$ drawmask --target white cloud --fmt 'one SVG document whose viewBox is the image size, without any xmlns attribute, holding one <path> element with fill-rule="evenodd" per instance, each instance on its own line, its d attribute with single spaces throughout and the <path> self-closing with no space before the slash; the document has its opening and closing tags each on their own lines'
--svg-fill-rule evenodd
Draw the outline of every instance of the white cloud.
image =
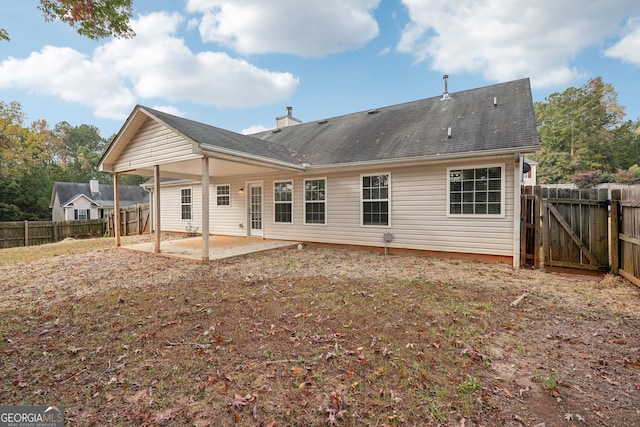
<svg viewBox="0 0 640 427">
<path fill-rule="evenodd" d="M 244 135 L 250 135 L 261 132 L 269 130 L 274 128 L 269 128 L 262 125 L 253 125 L 249 127 L 241 130 L 240 133 Z"/>
<path fill-rule="evenodd" d="M 444 73 L 465 72 L 480 72 L 489 81 L 505 81 L 529 76 L 534 87 L 546 87 L 566 84 L 582 76 L 584 72 L 571 66 L 571 59 L 584 48 L 600 42 L 614 31 L 621 19 L 638 9 L 637 0 L 619 0 L 612 2 L 582 2 L 578 4 L 573 0 L 542 0 L 535 2 L 524 0 L 462 0 L 455 2 L 444 0 L 402 0 L 408 9 L 411 21 L 403 31 L 398 47 L 399 51 L 413 54 L 417 61 L 429 60 L 433 68 Z"/>
<path fill-rule="evenodd" d="M 627 26 L 628 33 L 617 43 L 604 51 L 605 56 L 616 58 L 629 63 L 640 65 L 640 17 L 629 19 Z"/>
<path fill-rule="evenodd" d="M 227 46 L 242 54 L 287 53 L 307 57 L 320 57 L 324 55 L 358 48 L 363 46 L 379 34 L 379 29 L 373 13 L 381 0 L 271 0 L 267 2 L 262 0 L 187 0 L 187 11 L 203 14 L 199 29 L 203 40 Z"/>
<path fill-rule="evenodd" d="M 132 21 L 132 25 L 138 36 L 128 40 L 114 39 L 95 49 L 92 58 L 70 48 L 48 46 L 24 59 L 10 58 L 0 63 L 0 87 L 19 87 L 41 94 L 57 96 L 65 100 L 89 106 L 99 118 L 124 119 L 138 99 L 147 100 L 163 99 L 171 102 L 184 101 L 225 108 L 253 107 L 282 101 L 292 96 L 300 81 L 290 73 L 275 72 L 259 68 L 243 60 L 235 59 L 224 53 L 212 52 L 193 53 L 176 34 L 184 19 L 179 14 L 153 13 Z"/>
<path fill-rule="evenodd" d="M 27 89 L 34 93 L 57 96 L 66 101 L 79 103 L 88 106 L 93 109 L 97 117 L 106 118 L 122 118 L 123 112 L 130 108 L 135 102 L 135 98 L 129 89 L 107 68 L 102 64 L 94 62 L 84 55 L 70 48 L 65 48 L 46 46 L 39 52 L 35 52 L 25 59 L 8 58 L 0 63 L 0 88 L 18 87 Z"/>
</svg>

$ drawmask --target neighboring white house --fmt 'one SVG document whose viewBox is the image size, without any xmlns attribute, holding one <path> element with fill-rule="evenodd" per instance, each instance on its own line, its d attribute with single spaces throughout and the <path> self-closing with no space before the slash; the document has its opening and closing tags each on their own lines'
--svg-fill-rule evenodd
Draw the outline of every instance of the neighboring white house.
<svg viewBox="0 0 640 427">
<path fill-rule="evenodd" d="M 98 179 L 93 179 L 88 183 L 55 182 L 53 186 L 50 204 L 52 211 L 52 221 L 63 221 L 97 219 L 105 218 L 114 208 L 114 194 L 113 185 L 99 184 Z M 120 186 L 120 207 L 144 203 L 148 203 L 149 195 L 141 186 Z"/>
<path fill-rule="evenodd" d="M 112 172 L 116 182 L 121 172 L 153 176 L 152 207 L 157 207 L 152 216 L 157 236 L 156 250 L 160 251 L 159 230 L 183 232 L 188 224 L 196 225 L 204 233 L 340 244 L 491 256 L 519 265 L 520 189 L 524 156 L 539 149 L 529 79 L 521 80 L 399 104 L 306 123 L 278 118 L 277 123 L 288 122 L 294 125 L 247 136 L 137 105 L 99 163 L 100 170 Z M 203 259 L 208 259 L 208 240 L 203 235 Z"/>
</svg>

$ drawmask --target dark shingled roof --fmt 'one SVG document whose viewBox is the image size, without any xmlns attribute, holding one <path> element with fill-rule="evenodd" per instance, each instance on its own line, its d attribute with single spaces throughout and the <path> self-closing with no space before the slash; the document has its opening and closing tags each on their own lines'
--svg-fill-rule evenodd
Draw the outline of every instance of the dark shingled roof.
<svg viewBox="0 0 640 427">
<path fill-rule="evenodd" d="M 287 149 L 280 145 L 265 141 L 257 141 L 255 138 L 191 120 L 179 117 L 153 109 L 142 107 L 148 112 L 159 119 L 166 124 L 175 129 L 195 142 L 205 146 L 216 147 L 249 155 L 297 165 L 300 163 Z"/>
<path fill-rule="evenodd" d="M 61 206 L 63 206 L 79 195 L 83 195 L 93 201 L 99 206 L 114 207 L 114 190 L 113 185 L 103 184 L 99 184 L 99 193 L 93 193 L 91 192 L 89 183 L 54 182 L 54 190 L 57 194 Z M 128 206 L 140 203 L 148 203 L 149 199 L 149 193 L 139 186 L 119 186 L 120 206 Z"/>
<path fill-rule="evenodd" d="M 303 162 L 312 165 L 334 165 L 345 163 L 404 159 L 472 153 L 480 154 L 498 151 L 535 151 L 539 143 L 537 134 L 529 79 L 514 81 L 450 94 L 450 99 L 444 100 L 440 96 L 317 121 L 251 135 L 271 145 L 264 147 L 270 149 L 275 145 L 284 147 Z M 451 138 L 447 138 L 448 128 L 451 128 Z M 498 103 L 494 107 L 494 97 Z"/>
</svg>

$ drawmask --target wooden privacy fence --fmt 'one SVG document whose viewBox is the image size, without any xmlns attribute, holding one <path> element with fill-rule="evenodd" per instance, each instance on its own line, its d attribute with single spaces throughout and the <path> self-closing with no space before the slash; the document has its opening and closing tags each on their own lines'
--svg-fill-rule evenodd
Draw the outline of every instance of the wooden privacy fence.
<svg viewBox="0 0 640 427">
<path fill-rule="evenodd" d="M 0 248 L 6 248 L 37 245 L 57 242 L 69 237 L 78 238 L 99 237 L 103 236 L 106 230 L 105 219 L 97 219 L 95 220 L 67 221 L 62 222 L 44 221 L 29 221 L 7 222 L 0 222 Z"/>
<path fill-rule="evenodd" d="M 601 271 L 610 271 L 640 285 L 640 188 L 634 189 L 612 190 L 610 195 L 608 189 L 577 190 L 573 189 L 533 187 L 528 186 L 522 188 L 521 205 L 521 265 L 545 268 L 553 267 Z"/>
<path fill-rule="evenodd" d="M 619 274 L 628 280 L 633 282 L 640 286 L 640 189 L 625 189 L 612 191 L 612 218 L 611 222 L 612 236 L 612 260 L 611 271 L 615 274 Z"/>
<path fill-rule="evenodd" d="M 121 236 L 142 234 L 150 232 L 150 204 L 138 204 L 120 209 L 120 232 Z M 112 211 L 107 218 L 107 228 L 110 237 L 115 237 L 114 214 Z"/>
</svg>

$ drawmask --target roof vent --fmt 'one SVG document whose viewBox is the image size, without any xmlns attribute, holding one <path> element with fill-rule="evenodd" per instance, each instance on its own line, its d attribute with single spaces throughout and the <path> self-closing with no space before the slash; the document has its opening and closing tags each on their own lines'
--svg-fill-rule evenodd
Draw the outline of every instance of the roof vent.
<svg viewBox="0 0 640 427">
<path fill-rule="evenodd" d="M 443 74 L 444 86 L 444 93 L 441 99 L 442 100 L 447 100 L 451 99 L 451 98 L 448 91 L 448 77 L 449 77 L 446 73 L 444 76 Z"/>
<path fill-rule="evenodd" d="M 319 124 L 324 124 L 328 123 L 328 120 L 326 119 L 324 119 L 317 122 Z"/>
<path fill-rule="evenodd" d="M 493 106 L 494 108 L 498 107 L 498 104 L 497 97 L 494 97 L 493 100 Z"/>
<path fill-rule="evenodd" d="M 447 139 L 451 139 L 452 137 L 452 129 L 450 126 L 447 131 Z"/>
<path fill-rule="evenodd" d="M 274 129 L 273 128 L 272 133 L 277 133 L 282 131 L 282 129 L 280 128 L 275 128 L 277 129 Z"/>
<path fill-rule="evenodd" d="M 366 113 L 370 115 L 378 113 L 380 111 L 377 109 L 374 109 L 370 110 Z"/>
</svg>

